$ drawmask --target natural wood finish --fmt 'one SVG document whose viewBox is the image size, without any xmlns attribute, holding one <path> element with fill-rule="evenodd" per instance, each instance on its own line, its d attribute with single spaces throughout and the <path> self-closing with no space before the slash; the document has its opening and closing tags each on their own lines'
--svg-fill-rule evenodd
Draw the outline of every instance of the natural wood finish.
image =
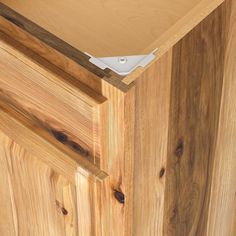
<svg viewBox="0 0 236 236">
<path fill-rule="evenodd" d="M 6 104 L 0 100 L 0 128 L 3 132 L 7 133 L 10 138 L 17 141 L 20 145 L 29 151 L 34 155 L 41 159 L 54 169 L 58 171 L 60 174 L 65 175 L 72 181 L 74 181 L 74 175 L 77 170 L 78 166 L 82 167 L 87 170 L 90 174 L 102 179 L 106 178 L 107 174 L 94 165 L 89 161 L 83 157 L 67 148 L 64 147 L 64 145 L 57 142 L 49 135 L 38 127 L 38 123 L 31 120 L 19 111 L 15 111 L 15 109 L 11 108 L 10 104 Z"/>
<path fill-rule="evenodd" d="M 136 89 L 135 93 L 136 97 L 135 108 L 136 113 L 135 120 L 135 151 L 134 174 L 134 200 L 133 225 L 134 223 L 133 235 L 138 236 L 148 235 L 151 236 L 157 235 L 162 236 L 164 217 L 165 186 L 166 174 L 168 125 L 169 115 L 170 92 L 172 57 L 172 52 L 170 51 L 165 55 L 154 65 L 145 71 L 142 75 L 136 82 Z"/>
<path fill-rule="evenodd" d="M 5 218 L 0 211 L 0 234 L 14 235 L 20 230 L 27 236 L 24 220 L 28 214 L 32 214 L 30 230 L 42 230 L 34 234 L 40 235 L 118 236 L 209 236 L 232 236 L 236 234 L 235 170 L 236 166 L 234 142 L 235 132 L 235 69 L 236 65 L 235 24 L 236 9 L 233 0 L 229 0 L 217 7 L 223 0 L 194 0 L 154 1 L 150 0 L 144 3 L 129 1 L 95 3 L 83 1 L 83 8 L 90 6 L 90 12 L 84 10 L 80 16 L 74 16 L 82 3 L 72 0 L 71 4 L 41 1 L 30 2 L 5 0 L 4 2 L 35 22 L 39 21 L 39 26 L 2 5 L 0 9 L 0 176 L 0 205 L 8 211 Z M 108 71 L 90 70 L 83 53 L 73 57 L 78 51 L 67 44 L 71 38 L 83 48 L 83 34 L 93 35 L 85 42 L 106 53 L 116 53 L 121 44 L 119 53 L 144 52 L 160 44 L 157 58 L 145 68 L 137 70 L 125 79 Z M 86 25 L 90 25 L 92 20 L 96 19 L 95 30 L 91 27 L 86 30 L 78 21 L 96 10 L 98 15 L 86 18 Z M 113 9 L 119 12 L 125 4 L 126 10 L 119 14 L 108 11 L 101 16 L 99 9 Z M 122 15 L 126 20 L 126 13 L 130 17 L 123 28 L 118 28 L 125 23 L 114 24 Z M 62 19 L 66 19 L 67 28 L 62 31 L 57 28 Z M 44 205 L 48 207 L 50 216 L 42 218 Z M 26 199 L 30 204 L 27 210 L 23 197 L 28 188 Z M 99 31 L 100 18 L 104 21 L 103 30 Z M 40 207 L 39 212 L 31 213 L 37 207 L 36 200 Z M 118 32 L 113 48 L 109 46 Z M 57 217 L 57 209 L 66 216 Z M 77 26 L 79 31 L 66 31 Z M 36 220 L 40 220 L 40 227 L 36 228 Z M 51 232 L 46 229 L 52 221 Z M 104 20 L 112 14 L 109 22 Z M 107 28 L 112 23 L 113 31 Z M 48 6 L 42 12 L 41 6 Z M 50 18 L 42 18 L 51 13 Z M 145 32 L 145 37 L 137 37 Z M 43 193 L 43 182 L 46 187 Z M 133 31 L 129 30 L 133 23 Z M 51 32 L 46 32 L 42 26 Z M 60 12 L 62 5 L 64 12 Z"/>
<path fill-rule="evenodd" d="M 17 114 L 11 112 L 11 116 L 19 118 L 19 114 L 30 119 L 28 122 L 24 118 L 20 118 L 20 122 L 27 125 L 27 137 L 25 138 L 23 134 L 25 134 L 24 127 L 14 119 L 8 116 L 9 122 L 7 122 L 7 118 L 6 113 L 4 113 L 3 125 L 2 129 L 14 137 L 27 142 L 23 142 L 26 149 L 28 144 L 31 140 L 39 142 L 41 148 L 47 150 L 47 145 L 39 139 L 31 130 L 37 129 L 41 137 L 54 146 L 71 157 L 67 161 L 74 161 L 88 171 L 88 175 L 100 179 L 104 179 L 109 173 L 110 177 L 96 185 L 98 190 L 94 198 L 94 206 L 98 205 L 96 196 L 101 196 L 99 197 L 102 207 L 97 212 L 98 217 L 95 217 L 93 207 L 91 207 L 91 212 L 87 214 L 93 216 L 92 218 L 87 218 L 86 224 L 95 227 L 93 223 L 99 220 L 103 226 L 101 230 L 101 235 L 122 235 L 131 231 L 132 224 L 130 223 L 131 219 L 129 216 L 132 211 L 132 186 L 133 140 L 132 136 L 133 128 L 133 91 L 132 89 L 126 93 L 110 84 L 105 81 L 102 84 L 103 96 L 95 93 L 82 85 L 70 83 L 71 81 L 69 75 L 62 79 L 60 73 L 51 73 L 57 69 L 53 67 L 45 67 L 45 61 L 42 60 L 43 64 L 30 59 L 28 54 L 23 54 L 21 50 L 15 49 L 12 44 L 7 44 L 4 39 L 2 45 L 3 54 L 10 54 L 16 66 L 19 62 L 22 67 L 20 71 L 24 69 L 32 71 L 32 76 L 25 77 L 24 73 L 18 76 L 18 80 L 32 83 L 32 89 L 41 90 L 42 85 L 47 87 L 47 80 L 51 81 L 52 87 L 47 88 L 49 93 L 54 94 L 58 92 L 55 86 L 60 84 L 69 88 L 70 94 L 72 91 L 76 95 L 75 104 L 78 110 L 84 109 L 81 114 L 89 116 L 89 114 L 84 107 L 89 105 L 95 108 L 99 105 L 99 111 L 94 117 L 94 121 L 99 120 L 99 125 L 94 127 L 95 134 L 100 134 L 96 140 L 100 140 L 101 156 L 100 170 L 87 162 L 87 158 L 83 160 L 82 156 L 78 153 L 74 153 L 51 136 L 46 130 L 41 128 L 41 123 L 25 109 L 20 99 L 18 103 L 14 103 L 15 98 L 2 95 L 3 102 L 14 109 L 17 109 Z M 66 103 L 67 110 L 74 102 L 65 94 L 66 102 L 60 93 L 58 93 L 56 100 L 61 98 L 62 103 Z M 55 155 L 52 159 L 56 166 L 59 164 L 60 171 L 68 172 L 68 170 L 63 170 Z M 28 149 L 38 155 L 39 149 L 35 145 L 31 145 Z M 18 81 L 16 80 L 12 85 L 6 88 L 14 93 Z M 45 160 L 45 155 L 42 151 L 39 155 L 43 160 L 51 164 L 47 157 Z M 10 67 L 8 73 L 20 73 L 14 67 Z M 12 79 L 9 75 L 7 83 L 4 79 L 5 75 L 2 79 L 3 85 L 9 83 Z M 32 108 L 41 101 L 37 98 L 31 97 L 35 103 Z M 18 130 L 23 133 L 20 135 L 16 132 L 12 132 L 9 127 L 16 127 L 12 130 Z M 123 195 L 125 199 L 124 204 L 119 197 L 119 193 Z M 78 218 L 83 218 L 83 212 L 78 212 Z M 98 228 L 90 232 L 95 232 L 99 235 Z M 82 99 L 80 103 L 76 104 L 77 99 Z M 71 178 L 73 178 L 74 169 L 71 173 Z M 5 60 L 2 60 L 2 65 L 6 64 Z M 34 94 L 30 91 L 27 96 Z M 10 126 L 5 127 L 5 123 L 8 123 Z M 84 192 L 83 199 L 87 198 Z M 40 86 L 35 86 L 36 81 Z M 29 104 L 32 104 L 32 100 L 29 100 Z M 73 124 L 79 123 L 74 120 Z M 18 87 L 21 91 L 22 85 Z M 8 112 L 9 106 L 5 110 Z M 29 124 L 33 121 L 33 126 Z M 61 86 L 57 89 L 62 90 Z M 87 102 L 83 105 L 82 101 Z M 66 112 L 61 115 L 64 117 Z M 41 81 L 45 80 L 45 84 Z M 55 115 L 51 116 L 55 119 Z M 78 196 L 81 196 L 79 191 Z M 92 204 L 89 199 L 89 204 Z M 11 64 L 9 61 L 9 68 Z"/>
<path fill-rule="evenodd" d="M 1 167 L 0 178 L 1 182 L 0 199 L 1 205 L 0 220 L 1 218 L 0 231 L 0 235 L 56 235 L 67 236 L 77 235 L 77 224 L 75 192 L 75 185 L 71 183 L 65 178 L 56 172 L 36 157 L 31 155 L 28 151 L 0 131 L 0 157 Z"/>
<path fill-rule="evenodd" d="M 215 160 L 215 150 L 218 131 L 222 85 L 224 71 L 225 37 L 225 9 L 223 4 L 187 35 L 165 55 L 152 65 L 140 76 L 135 80 L 135 137 L 134 188 L 134 209 L 133 213 L 134 235 L 171 235 L 175 236 L 206 235 L 211 187 L 213 178 L 213 164 Z M 231 222 L 234 217 L 229 215 Z"/>
<path fill-rule="evenodd" d="M 169 120 L 168 149 L 168 155 L 166 181 L 165 204 L 165 216 L 164 235 L 171 235 L 178 236 L 205 235 L 206 226 L 209 204 L 209 199 L 212 175 L 212 167 L 215 156 L 215 146 L 217 134 L 223 75 L 224 67 L 224 16 L 224 8 L 220 7 L 215 11 L 178 43 L 173 49 L 172 79 L 170 115 Z"/>
<path fill-rule="evenodd" d="M 74 47 L 97 57 L 126 55 L 147 54 L 157 48 L 161 49 L 165 47 L 171 48 L 173 41 L 178 40 L 198 23 L 221 3 L 224 0 L 175 0 L 170 2 L 161 0 L 156 1 L 150 0 L 138 4 L 135 0 L 123 1 L 106 1 L 102 2 L 86 1 L 82 2 L 73 0 L 69 3 L 66 1 L 52 1 L 48 2 L 37 0 L 32 3 L 28 0 L 17 1 L 13 0 L 2 0 L 2 2 L 58 37 L 62 39 Z"/>
<path fill-rule="evenodd" d="M 133 187 L 132 183 L 133 175 L 134 151 L 134 94 L 134 88 L 125 94 L 109 84 L 103 83 L 103 93 L 108 98 L 107 102 L 108 110 L 108 116 L 104 116 L 101 128 L 103 136 L 102 154 L 101 169 L 109 175 L 105 178 L 97 178 L 91 173 L 79 168 L 76 180 L 77 185 L 78 215 L 79 235 L 103 236 L 118 235 L 132 235 L 132 228 L 133 194 Z M 80 217 L 82 218 L 80 222 Z"/>
<path fill-rule="evenodd" d="M 100 181 L 81 168 L 79 168 L 76 178 L 77 194 L 77 207 L 79 216 L 78 219 L 78 227 L 79 229 L 78 236 L 89 235 L 94 236 L 105 235 L 101 233 L 102 229 L 101 224 L 101 202 L 100 193 L 101 195 L 100 189 L 101 185 Z"/>
<path fill-rule="evenodd" d="M 22 54 L 10 46 L 1 41 L 0 44 L 0 66 L 1 70 L 0 81 L 0 95 L 5 97 L 15 106 L 21 108 L 40 123 L 43 129 L 47 130 L 52 136 L 84 157 L 99 165 L 100 155 L 100 148 L 99 119 L 99 106 L 106 100 L 102 96 L 96 95 L 87 89 L 81 84 L 80 90 L 76 89 L 72 86 L 65 82 L 58 76 L 50 72 L 45 70 L 38 65 L 31 61 Z"/>
<path fill-rule="evenodd" d="M 24 37 L 29 44 L 30 41 L 26 39 L 32 39 L 32 43 L 38 48 L 40 47 L 43 52 L 49 48 L 46 46 L 50 46 L 49 52 L 54 52 L 62 59 L 60 53 L 65 55 L 77 64 L 83 66 L 79 68 L 85 73 L 88 74 L 83 68 L 84 67 L 91 72 L 95 74 L 100 77 L 104 77 L 105 75 L 109 77 L 109 70 L 103 70 L 97 67 L 89 62 L 89 57 L 78 49 L 74 48 L 73 47 L 54 35 L 37 25 L 27 19 L 23 16 L 14 11 L 8 7 L 1 3 L 0 2 L 0 7 L 1 25 L 0 29 L 6 31 L 4 32 L 12 33 L 14 26 L 18 26 L 18 30 L 16 30 L 17 35 L 20 35 Z M 22 30 L 30 33 L 30 35 L 22 33 Z M 55 55 L 50 55 L 56 59 Z M 76 68 L 75 64 L 72 65 Z M 33 43 L 37 41 L 37 44 Z M 80 75 L 82 74 L 80 71 Z"/>
<path fill-rule="evenodd" d="M 99 188 L 101 193 L 101 215 L 100 219 L 101 223 L 100 225 L 101 235 L 132 235 L 132 217 L 131 217 L 133 209 L 133 186 L 132 182 L 133 178 L 134 148 L 134 102 L 134 88 L 132 88 L 126 93 L 117 89 L 104 81 L 102 87 L 103 95 L 107 98 L 108 114 L 103 121 L 102 125 L 103 133 L 103 141 L 108 145 L 102 145 L 102 156 L 106 158 L 101 159 L 101 169 L 107 173 L 109 177 L 102 181 Z"/>
<path fill-rule="evenodd" d="M 78 50 L 74 48 L 71 56 L 70 50 L 65 50 L 68 46 L 65 42 L 57 43 L 57 42 L 50 33 L 46 31 L 41 28 L 39 31 L 43 31 L 43 38 L 38 37 L 37 33 L 34 37 L 34 32 L 38 33 L 38 26 L 24 18 L 23 18 L 18 14 L 13 12 L 11 9 L 5 10 L 5 6 L 3 7 L 0 2 L 0 32 L 2 40 L 6 41 L 10 44 L 16 47 L 33 60 L 42 63 L 42 57 L 51 63 L 52 63 L 66 72 L 73 76 L 74 82 L 79 81 L 83 83 L 93 89 L 97 92 L 101 92 L 101 80 L 105 80 L 119 89 L 126 91 L 130 87 L 121 81 L 122 76 L 116 74 L 108 69 L 102 70 L 93 65 L 87 66 L 88 57 L 86 56 L 79 61 L 74 55 L 81 54 Z M 50 43 L 51 41 L 55 43 L 52 46 Z M 48 37 L 48 41 L 42 40 Z M 7 37 L 5 34 L 9 35 L 11 37 Z M 46 63 L 44 61 L 43 65 L 44 67 Z M 34 52 L 38 53 L 36 54 L 32 52 Z M 39 53 L 40 57 L 37 55 Z M 21 46 L 24 45 L 25 47 Z"/>
<path fill-rule="evenodd" d="M 226 48 L 226 56 L 224 73 L 223 92 L 221 106 L 217 146 L 215 153 L 215 158 L 212 187 L 210 203 L 210 209 L 208 219 L 208 227 L 206 236 L 232 236 L 236 235 L 236 147 L 235 143 L 236 137 L 236 62 L 236 1 L 227 0 L 225 6 L 227 15 L 226 36 L 227 43 Z"/>
<path fill-rule="evenodd" d="M 82 170 L 79 173 L 76 178 L 77 182 L 77 194 L 78 208 L 78 212 L 81 213 L 78 221 L 80 226 L 78 236 L 87 235 L 98 235 L 94 232 L 95 226 L 94 217 L 96 220 L 96 214 L 91 210 L 92 206 L 91 206 L 93 199 L 92 200 L 93 195 L 90 192 L 90 186 L 94 184 L 95 184 L 95 180 Z"/>
</svg>

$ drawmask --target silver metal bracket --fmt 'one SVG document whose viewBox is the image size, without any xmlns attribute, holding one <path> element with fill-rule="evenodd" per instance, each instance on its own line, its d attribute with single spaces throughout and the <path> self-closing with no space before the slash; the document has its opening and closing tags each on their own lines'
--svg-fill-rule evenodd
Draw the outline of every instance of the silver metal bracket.
<svg viewBox="0 0 236 236">
<path fill-rule="evenodd" d="M 90 57 L 89 61 L 100 68 L 104 70 L 104 69 L 108 68 L 119 74 L 124 76 L 129 74 L 137 68 L 140 67 L 144 67 L 150 63 L 155 57 L 155 54 L 156 50 L 151 53 L 147 55 L 137 55 L 131 56 L 111 57 L 104 57 L 96 58 L 91 55 L 87 53 L 84 54 L 86 54 Z"/>
</svg>

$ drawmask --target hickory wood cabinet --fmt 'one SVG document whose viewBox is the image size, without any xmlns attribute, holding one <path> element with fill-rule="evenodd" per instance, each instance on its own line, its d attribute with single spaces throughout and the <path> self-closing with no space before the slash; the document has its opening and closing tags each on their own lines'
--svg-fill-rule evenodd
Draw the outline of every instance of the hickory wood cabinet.
<svg viewBox="0 0 236 236">
<path fill-rule="evenodd" d="M 23 1 L 3 0 L 0 4 L 0 236 L 65 236 L 69 235 L 94 236 L 234 236 L 236 232 L 236 44 L 236 0 L 224 0 L 123 1 Z M 104 68 L 97 63 L 97 58 L 106 63 L 112 58 L 114 64 L 130 62 L 133 55 L 144 56 L 148 63 L 140 65 L 129 73 L 122 73 L 112 64 Z"/>
</svg>

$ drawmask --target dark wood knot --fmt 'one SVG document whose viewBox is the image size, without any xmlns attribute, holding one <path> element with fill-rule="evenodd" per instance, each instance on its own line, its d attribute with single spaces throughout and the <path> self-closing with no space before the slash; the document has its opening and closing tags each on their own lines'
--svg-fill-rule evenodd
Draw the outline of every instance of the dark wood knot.
<svg viewBox="0 0 236 236">
<path fill-rule="evenodd" d="M 162 178 L 164 176 L 165 172 L 165 168 L 164 167 L 160 170 L 159 177 Z"/>
<path fill-rule="evenodd" d="M 68 139 L 67 135 L 61 132 L 57 131 L 52 131 L 53 134 L 56 139 L 61 142 L 64 143 L 68 141 Z"/>
<path fill-rule="evenodd" d="M 175 150 L 175 155 L 179 158 L 183 155 L 184 151 L 184 143 L 182 139 L 180 139 Z"/>
<path fill-rule="evenodd" d="M 125 202 L 125 197 L 123 193 L 119 191 L 115 190 L 114 193 L 115 198 L 117 199 L 119 203 L 124 204 Z"/>
<path fill-rule="evenodd" d="M 76 143 L 72 141 L 71 141 L 67 143 L 70 144 L 68 145 L 72 147 L 71 148 L 75 151 L 79 153 L 83 156 L 85 157 L 89 156 L 89 151 L 85 149 L 77 143 Z"/>
<path fill-rule="evenodd" d="M 62 214 L 64 215 L 68 215 L 68 211 L 63 207 L 61 209 Z"/>
<path fill-rule="evenodd" d="M 81 155 L 85 157 L 88 157 L 90 155 L 89 151 L 85 149 L 77 143 L 73 141 L 69 140 L 68 136 L 60 131 L 52 130 L 52 133 L 55 138 L 61 143 L 62 143 L 70 148 Z"/>
<path fill-rule="evenodd" d="M 68 216 L 68 212 L 64 207 L 62 203 L 60 203 L 57 199 L 56 201 L 56 205 L 58 209 L 62 214 L 66 216 L 67 214 Z"/>
</svg>

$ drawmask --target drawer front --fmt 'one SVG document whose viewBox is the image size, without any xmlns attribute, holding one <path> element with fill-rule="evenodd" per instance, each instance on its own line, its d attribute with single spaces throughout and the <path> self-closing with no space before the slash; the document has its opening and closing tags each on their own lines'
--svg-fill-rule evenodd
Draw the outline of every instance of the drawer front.
<svg viewBox="0 0 236 236">
<path fill-rule="evenodd" d="M 95 164 L 99 165 L 101 153 L 101 134 L 100 119 L 103 115 L 103 109 L 105 102 L 105 98 L 97 94 L 81 84 L 73 86 L 66 80 L 70 79 L 69 75 L 64 75 L 63 72 L 55 73 L 39 64 L 31 60 L 31 59 L 4 42 L 0 40 L 0 97 L 10 105 L 15 107 L 23 112 L 28 116 L 37 121 L 39 125 L 57 140 L 69 148 L 78 153 Z"/>
</svg>

